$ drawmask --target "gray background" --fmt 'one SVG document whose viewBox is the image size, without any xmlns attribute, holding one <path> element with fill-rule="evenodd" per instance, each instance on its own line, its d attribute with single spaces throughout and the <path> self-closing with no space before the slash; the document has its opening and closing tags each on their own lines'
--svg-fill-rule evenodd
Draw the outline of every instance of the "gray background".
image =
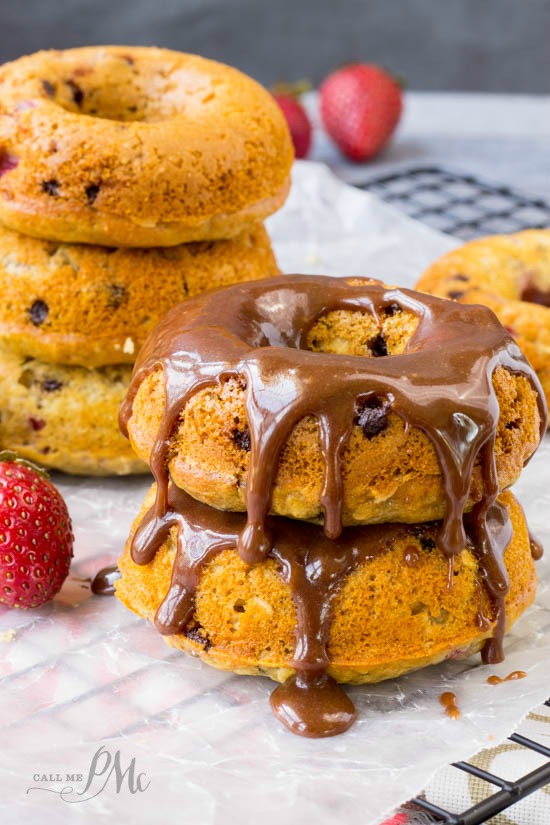
<svg viewBox="0 0 550 825">
<path fill-rule="evenodd" d="M 383 64 L 406 79 L 408 88 L 431 90 L 447 89 L 514 92 L 548 92 L 550 88 L 550 0 L 363 0 L 166 0 L 0 0 L 0 57 L 2 62 L 41 48 L 65 48 L 69 46 L 102 43 L 157 45 L 196 52 L 236 65 L 266 84 L 307 77 L 316 84 L 333 67 L 357 58 Z"/>
</svg>

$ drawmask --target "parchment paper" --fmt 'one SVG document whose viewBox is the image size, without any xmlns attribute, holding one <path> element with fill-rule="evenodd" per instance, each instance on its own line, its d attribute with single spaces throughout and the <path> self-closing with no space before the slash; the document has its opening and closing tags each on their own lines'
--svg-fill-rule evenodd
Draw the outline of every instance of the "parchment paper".
<svg viewBox="0 0 550 825">
<path fill-rule="evenodd" d="M 351 688 L 360 719 L 350 732 L 334 739 L 311 741 L 292 736 L 272 716 L 267 701 L 273 686 L 267 679 L 226 674 L 169 649 L 155 631 L 112 598 L 91 597 L 85 579 L 118 556 L 149 483 L 149 478 L 96 480 L 56 477 L 74 518 L 76 551 L 71 577 L 55 602 L 35 611 L 0 610 L 0 821 L 6 825 L 30 823 L 163 823 L 292 825 L 300 823 L 363 825 L 380 822 L 386 812 L 421 790 L 438 766 L 467 756 L 507 735 L 530 708 L 547 698 L 550 645 L 550 560 L 539 564 L 541 583 L 536 603 L 518 623 L 506 641 L 506 663 L 497 667 L 482 667 L 477 657 L 463 662 L 451 662 L 375 686 Z M 323 166 L 296 164 L 292 195 L 285 207 L 269 224 L 283 270 L 373 275 L 398 284 L 412 285 L 424 266 L 455 242 L 409 219 L 373 198 L 339 183 Z M 550 548 L 550 442 L 548 438 L 516 487 L 534 532 Z M 82 794 L 94 755 L 102 745 L 114 760 L 118 750 L 122 771 L 134 760 L 146 791 L 130 793 L 126 774 L 118 792 L 114 776 L 96 778 L 87 794 Z M 457 721 L 445 717 L 437 699 L 443 690 L 454 690 L 463 716 Z M 494 687 L 485 684 L 490 672 L 505 675 L 515 669 L 527 670 L 528 678 Z M 82 781 L 67 781 L 66 775 L 82 774 Z"/>
</svg>

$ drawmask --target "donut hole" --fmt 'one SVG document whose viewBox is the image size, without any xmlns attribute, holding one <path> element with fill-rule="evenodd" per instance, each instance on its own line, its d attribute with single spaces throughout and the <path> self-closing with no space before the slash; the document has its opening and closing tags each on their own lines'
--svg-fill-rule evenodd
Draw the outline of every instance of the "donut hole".
<svg viewBox="0 0 550 825">
<path fill-rule="evenodd" d="M 42 96 L 50 99 L 67 111 L 101 119 L 123 122 L 155 122 L 165 120 L 199 105 L 203 106 L 216 99 L 215 83 L 207 77 L 187 69 L 173 65 L 169 60 L 155 60 L 146 57 L 134 58 L 122 53 L 114 55 L 98 50 L 96 58 L 92 60 L 62 58 L 52 68 L 51 77 L 41 79 Z"/>
<path fill-rule="evenodd" d="M 320 317 L 310 329 L 306 337 L 306 348 L 312 351 L 343 355 L 378 357 L 400 354 L 404 352 L 419 322 L 419 318 L 409 311 L 391 304 L 377 321 L 370 312 L 362 310 L 333 310 Z"/>
</svg>

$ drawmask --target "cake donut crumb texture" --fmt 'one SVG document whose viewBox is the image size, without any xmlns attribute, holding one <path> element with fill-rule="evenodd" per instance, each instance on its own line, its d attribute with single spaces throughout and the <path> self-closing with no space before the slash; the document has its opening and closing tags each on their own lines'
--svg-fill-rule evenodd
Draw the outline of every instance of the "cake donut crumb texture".
<svg viewBox="0 0 550 825">
<path fill-rule="evenodd" d="M 483 304 L 492 309 L 501 322 L 516 339 L 520 347 L 535 369 L 550 404 L 550 229 L 532 229 L 509 235 L 496 235 L 475 240 L 453 250 L 431 264 L 418 281 L 416 288 L 421 291 L 467 304 Z"/>
<path fill-rule="evenodd" d="M 270 94 L 250 78 L 235 69 L 201 57 L 158 48 L 106 46 L 37 52 L 0 67 L 0 221 L 11 228 L 32 236 L 59 241 L 126 246 L 168 246 L 186 242 L 230 237 L 279 209 L 287 196 L 293 153 L 291 140 L 284 116 Z"/>
<path fill-rule="evenodd" d="M 444 517 L 446 505 L 440 458 L 430 436 L 405 418 L 381 392 L 359 400 L 350 417 L 351 432 L 340 456 L 343 498 L 342 523 L 353 524 L 393 521 L 420 522 Z M 244 373 L 233 375 L 227 370 L 222 377 L 190 393 L 168 435 L 169 445 L 167 458 L 171 479 L 194 497 L 222 510 L 246 510 L 246 487 L 251 458 L 250 410 Z M 319 358 L 319 369 L 328 355 L 343 356 L 332 363 L 338 371 L 356 363 L 349 355 L 362 355 L 360 368 L 368 372 L 370 363 L 379 370 L 397 358 L 404 358 L 418 326 L 418 316 L 391 300 L 391 289 L 385 306 L 376 319 L 369 310 L 351 307 L 323 312 L 305 333 L 304 347 L 311 350 L 311 369 Z M 319 418 L 305 414 L 291 429 L 279 455 L 272 489 L 271 512 L 293 518 L 323 520 L 322 498 L 325 470 Z M 541 401 L 529 375 L 516 374 L 498 365 L 492 375 L 492 386 L 499 408 L 494 449 L 500 488 L 505 489 L 518 478 L 522 468 L 540 441 Z M 144 461 L 149 460 L 166 411 L 165 380 L 161 353 L 157 359 L 153 347 L 149 362 L 153 368 L 136 372 L 127 425 L 133 447 Z M 473 468 L 469 507 L 482 496 L 482 468 L 479 456 Z M 361 280 L 350 279 L 346 295 L 351 305 L 354 291 L 361 297 Z M 274 281 L 269 294 L 277 296 L 277 288 L 293 288 L 288 276 Z M 292 369 L 293 353 L 303 353 L 290 348 L 285 368 Z M 244 304 L 252 286 L 245 285 L 240 291 Z M 508 334 L 494 322 L 495 332 L 505 340 Z M 171 316 L 179 320 L 184 328 L 186 320 L 179 310 Z M 256 282 L 257 292 L 267 288 L 267 282 Z M 189 324 L 194 325 L 193 308 L 189 306 Z M 308 289 L 308 276 L 297 290 Z M 207 296 L 201 305 L 213 302 Z M 366 375 L 365 390 L 371 386 Z"/>
<path fill-rule="evenodd" d="M 24 358 L 0 348 L 0 449 L 9 449 L 40 465 L 74 474 L 101 476 L 106 475 L 122 475 L 147 472 L 147 466 L 134 453 L 127 441 L 120 433 L 117 424 L 118 410 L 129 385 L 131 367 L 122 365 L 93 370 L 83 368 L 51 364 L 33 359 Z"/>
<path fill-rule="evenodd" d="M 374 682 L 450 658 L 464 657 L 479 650 L 494 628 L 494 618 L 480 628 L 480 615 L 493 616 L 493 607 L 484 586 L 477 559 L 468 548 L 454 558 L 451 589 L 449 589 L 449 562 L 438 546 L 438 523 L 414 525 L 388 525 L 372 528 L 347 528 L 369 536 L 369 530 L 386 531 L 386 551 L 364 561 L 345 578 L 333 603 L 328 640 L 328 673 L 339 682 Z M 163 636 L 166 642 L 217 667 L 241 673 L 265 675 L 282 682 L 294 673 L 293 661 L 296 645 L 297 612 L 288 585 L 283 581 L 280 564 L 273 556 L 252 567 L 244 563 L 233 546 L 219 551 L 203 568 L 197 585 L 193 617 L 184 632 Z M 122 576 L 116 583 L 116 596 L 136 614 L 153 621 L 170 585 L 176 553 L 176 527 L 172 529 L 148 565 L 135 564 L 130 553 L 131 536 L 118 565 Z M 510 515 L 514 535 L 504 555 L 511 585 L 506 600 L 508 628 L 535 598 L 536 578 L 527 529 L 521 506 L 508 491 L 498 499 Z M 155 491 L 151 489 L 135 522 L 132 535 L 154 503 Z M 282 531 L 288 521 L 276 519 Z M 244 525 L 244 516 L 232 515 Z M 301 526 L 319 531 L 313 524 Z"/>
<path fill-rule="evenodd" d="M 260 224 L 229 240 L 196 242 L 167 248 L 133 249 L 67 244 L 31 238 L 0 226 L 0 290 L 4 297 L 0 305 L 0 345 L 18 354 L 50 362 L 95 367 L 121 363 L 133 363 L 143 342 L 154 326 L 171 307 L 196 294 L 236 282 L 268 277 L 279 272 L 265 228 Z"/>
</svg>

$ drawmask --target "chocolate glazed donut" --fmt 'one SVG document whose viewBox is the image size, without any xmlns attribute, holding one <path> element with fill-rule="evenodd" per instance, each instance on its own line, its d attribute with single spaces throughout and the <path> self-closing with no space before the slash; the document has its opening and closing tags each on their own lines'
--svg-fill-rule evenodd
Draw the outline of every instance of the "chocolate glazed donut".
<svg viewBox="0 0 550 825">
<path fill-rule="evenodd" d="M 298 642 L 293 663 L 297 674 L 273 700 L 282 716 L 290 706 L 303 708 L 303 695 L 312 690 L 322 708 L 332 707 L 346 728 L 353 719 L 347 697 L 327 677 L 322 635 L 311 621 L 312 584 L 307 570 L 289 548 L 299 540 L 302 527 L 275 548 L 266 521 L 279 456 L 295 424 L 308 414 L 318 418 L 325 469 L 322 497 L 325 544 L 319 552 L 323 558 L 325 587 L 343 575 L 330 570 L 332 551 L 351 540 L 348 527 L 342 537 L 342 503 L 341 456 L 352 429 L 358 403 L 373 398 L 384 399 L 406 424 L 424 431 L 435 447 L 444 481 L 446 510 L 437 542 L 452 566 L 453 558 L 472 545 L 495 610 L 494 632 L 483 649 L 484 662 L 500 662 L 506 621 L 504 603 L 509 581 L 502 555 L 512 534 L 506 509 L 496 501 L 499 487 L 493 447 L 500 410 L 491 379 L 497 366 L 526 377 L 537 393 L 541 436 L 546 428 L 547 410 L 538 380 L 516 345 L 489 310 L 480 306 L 465 307 L 408 290 L 388 288 L 371 280 L 294 275 L 231 287 L 176 306 L 156 328 L 141 352 L 119 420 L 125 433 L 135 395 L 143 379 L 160 366 L 164 372 L 166 392 L 165 410 L 150 461 L 157 484 L 156 502 L 133 536 L 132 559 L 140 565 L 150 562 L 174 525 L 178 525 L 178 553 L 169 590 L 157 613 L 156 626 L 162 634 L 182 633 L 193 614 L 193 594 L 201 566 L 227 544 L 215 530 L 216 511 L 212 510 L 212 530 L 202 524 L 200 542 L 189 540 L 189 524 L 170 485 L 168 467 L 170 439 L 184 405 L 193 394 L 227 376 L 240 376 L 246 382 L 246 408 L 251 444 L 251 459 L 246 488 L 247 521 L 235 541 L 242 560 L 254 565 L 273 552 L 278 553 L 298 608 Z M 323 314 L 339 309 L 368 311 L 377 319 L 390 304 L 417 316 L 417 327 L 402 355 L 375 359 L 310 352 L 303 348 L 308 331 Z M 474 464 L 479 455 L 482 467 L 483 495 L 468 517 L 466 532 L 464 516 Z M 340 561 L 345 569 L 350 564 L 347 550 Z"/>
</svg>

